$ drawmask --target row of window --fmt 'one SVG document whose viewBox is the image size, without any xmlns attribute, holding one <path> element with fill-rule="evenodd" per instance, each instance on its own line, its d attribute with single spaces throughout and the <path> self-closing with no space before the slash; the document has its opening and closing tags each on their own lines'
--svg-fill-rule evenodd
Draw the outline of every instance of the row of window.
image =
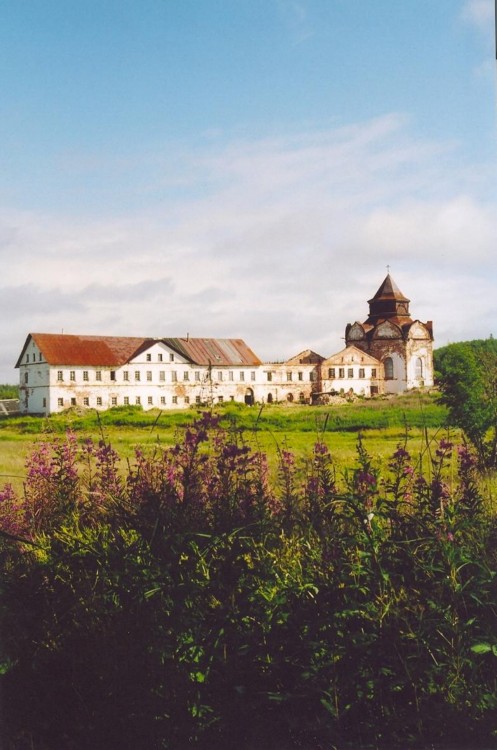
<svg viewBox="0 0 497 750">
<path fill-rule="evenodd" d="M 142 381 L 142 374 L 147 382 L 153 382 L 153 371 L 147 370 L 144 374 L 141 370 L 136 370 L 132 373 L 126 369 L 122 373 L 122 378 L 123 382 L 128 382 L 132 379 L 136 382 Z M 196 382 L 206 382 L 210 379 L 209 375 L 206 371 L 194 370 L 192 379 Z M 227 380 L 231 382 L 235 380 L 235 371 L 217 371 L 217 381 L 223 381 L 227 373 Z M 91 374 L 96 382 L 102 382 L 103 377 L 102 370 L 94 370 Z M 61 370 L 57 370 L 57 382 L 64 382 L 68 372 Z M 83 382 L 90 382 L 90 370 L 83 370 L 81 375 Z M 77 378 L 77 372 L 70 369 L 68 377 L 70 382 L 76 382 Z M 178 382 L 178 371 L 170 371 L 170 382 Z M 184 382 L 190 381 L 191 370 L 184 370 L 182 377 Z M 239 382 L 245 382 L 247 374 L 243 371 L 237 371 Z M 162 370 L 159 373 L 159 382 L 166 382 L 166 371 Z M 116 381 L 116 371 L 110 370 L 110 381 Z M 256 371 L 250 371 L 250 381 L 256 381 Z M 28 374 L 26 371 L 25 376 L 25 382 L 28 382 Z M 269 376 L 267 380 L 272 380 Z"/>
<path fill-rule="evenodd" d="M 157 361 L 159 362 L 163 362 L 164 360 L 163 355 L 162 353 L 158 353 L 157 357 Z M 152 360 L 152 354 L 150 353 L 146 353 L 146 361 L 151 362 Z M 169 361 L 172 362 L 174 361 L 174 353 L 169 353 Z"/>
<path fill-rule="evenodd" d="M 68 400 L 61 397 L 57 398 L 58 407 L 64 408 L 69 406 L 74 407 L 81 405 L 88 407 L 93 406 L 100 407 L 104 405 L 102 397 L 96 397 L 92 399 L 89 397 L 84 397 L 80 399 L 73 397 Z M 194 403 L 198 405 L 205 403 L 205 399 L 198 395 L 192 402 L 189 396 L 185 396 L 181 399 L 181 403 L 186 404 Z M 149 406 L 154 406 L 154 399 L 150 396 L 144 401 L 140 396 L 136 396 L 133 402 L 134 405 L 141 405 L 145 403 Z M 110 400 L 110 406 L 118 406 L 118 398 L 114 395 Z M 132 404 L 130 397 L 125 396 L 122 401 L 123 405 L 127 406 Z M 159 406 L 167 405 L 167 401 L 165 396 L 161 396 L 158 401 Z M 173 395 L 170 402 L 175 405 L 180 403 L 180 397 Z M 217 399 L 220 404 L 224 401 L 224 396 L 219 396 Z M 43 398 L 43 407 L 47 407 L 47 399 Z M 229 398 L 234 402 L 234 395 Z"/>
<path fill-rule="evenodd" d="M 286 378 L 287 382 L 292 382 L 294 373 L 293 371 L 287 371 Z M 267 371 L 266 373 L 268 382 L 273 382 L 273 371 Z M 297 381 L 304 381 L 304 373 L 301 371 L 297 371 Z M 310 376 L 310 380 L 313 381 L 316 379 L 316 375 L 314 371 L 311 371 Z"/>
<path fill-rule="evenodd" d="M 354 378 L 354 368 L 341 368 L 328 368 L 328 377 L 331 379 L 340 379 L 345 378 L 345 370 L 347 369 L 347 378 L 352 379 Z M 365 368 L 358 368 L 358 378 L 363 379 L 366 377 Z M 377 368 L 371 368 L 371 378 L 377 378 Z"/>
<path fill-rule="evenodd" d="M 36 361 L 36 355 L 34 352 L 31 356 L 31 361 L 34 362 Z M 25 362 L 28 363 L 30 362 L 30 357 L 29 353 L 27 354 L 26 355 Z M 41 351 L 38 356 L 38 360 L 39 362 L 43 361 L 43 360 L 42 356 Z"/>
</svg>

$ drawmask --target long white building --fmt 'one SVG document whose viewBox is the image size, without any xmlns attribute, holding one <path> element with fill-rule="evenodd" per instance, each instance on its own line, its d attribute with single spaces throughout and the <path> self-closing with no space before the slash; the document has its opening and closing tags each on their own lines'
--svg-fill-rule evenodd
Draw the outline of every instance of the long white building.
<svg viewBox="0 0 497 750">
<path fill-rule="evenodd" d="M 432 326 L 409 318 L 408 302 L 388 275 L 370 303 L 370 316 L 366 322 L 346 326 L 346 349 L 326 359 L 309 349 L 282 363 L 263 363 L 242 339 L 186 338 L 148 338 L 31 333 L 27 337 L 16 365 L 20 373 L 20 409 L 22 413 L 47 415 L 76 407 L 103 410 L 118 406 L 136 405 L 146 409 L 172 409 L 234 401 L 249 404 L 287 401 L 310 403 L 336 393 L 354 393 L 367 396 L 433 385 Z"/>
<path fill-rule="evenodd" d="M 284 400 L 309 402 L 318 385 L 317 368 L 322 358 L 306 353 L 283 364 L 263 363 L 241 339 L 209 339 L 203 338 L 147 339 L 124 337 L 83 336 L 63 334 L 31 333 L 27 338 L 16 366 L 20 369 L 20 407 L 22 413 L 45 414 L 59 412 L 72 407 L 84 407 L 104 410 L 115 406 L 138 405 L 144 408 L 183 408 L 193 405 L 220 403 L 231 400 L 249 404 Z"/>
</svg>

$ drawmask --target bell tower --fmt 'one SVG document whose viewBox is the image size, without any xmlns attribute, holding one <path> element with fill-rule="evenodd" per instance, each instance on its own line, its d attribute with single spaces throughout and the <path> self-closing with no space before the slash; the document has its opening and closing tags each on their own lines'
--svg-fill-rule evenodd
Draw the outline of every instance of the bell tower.
<svg viewBox="0 0 497 750">
<path fill-rule="evenodd" d="M 369 316 L 366 322 L 375 325 L 381 320 L 391 319 L 395 319 L 399 322 L 413 322 L 409 316 L 409 306 L 410 300 L 404 296 L 389 273 L 372 299 L 368 300 L 369 308 Z"/>
</svg>

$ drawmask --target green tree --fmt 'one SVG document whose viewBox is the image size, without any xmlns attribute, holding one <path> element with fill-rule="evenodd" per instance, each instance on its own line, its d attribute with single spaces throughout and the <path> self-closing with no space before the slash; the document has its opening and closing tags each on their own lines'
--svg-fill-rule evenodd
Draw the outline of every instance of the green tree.
<svg viewBox="0 0 497 750">
<path fill-rule="evenodd" d="M 441 401 L 449 408 L 449 419 L 451 424 L 460 428 L 476 450 L 481 466 L 486 469 L 494 468 L 497 464 L 497 342 L 493 339 L 452 344 L 436 352 L 435 361 L 441 393 Z"/>
</svg>

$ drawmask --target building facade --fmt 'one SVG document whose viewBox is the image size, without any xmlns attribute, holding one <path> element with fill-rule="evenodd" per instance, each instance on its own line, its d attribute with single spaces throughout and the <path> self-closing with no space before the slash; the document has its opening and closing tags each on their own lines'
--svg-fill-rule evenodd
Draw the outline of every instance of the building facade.
<svg viewBox="0 0 497 750">
<path fill-rule="evenodd" d="M 369 301 L 370 315 L 365 322 L 348 325 L 346 331 L 346 348 L 327 359 L 309 349 L 282 363 L 263 363 L 242 339 L 112 337 L 38 333 L 28 334 L 16 365 L 20 373 L 20 409 L 22 413 L 47 415 L 71 408 L 91 408 L 103 410 L 119 406 L 139 406 L 145 409 L 172 409 L 234 401 L 248 404 L 286 402 L 311 403 L 334 393 L 354 393 L 368 397 L 385 392 L 396 392 L 433 384 L 432 343 L 433 339 L 431 322 L 424 324 L 409 317 L 409 303 L 388 275 L 375 296 Z"/>
</svg>

